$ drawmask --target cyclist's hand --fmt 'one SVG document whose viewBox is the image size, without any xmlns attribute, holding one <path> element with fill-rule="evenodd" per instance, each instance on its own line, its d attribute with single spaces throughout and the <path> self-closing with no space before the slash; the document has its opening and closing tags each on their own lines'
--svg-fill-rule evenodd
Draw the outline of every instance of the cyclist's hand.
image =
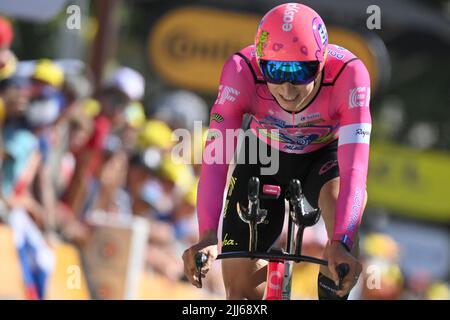
<svg viewBox="0 0 450 320">
<path fill-rule="evenodd" d="M 198 288 L 202 288 L 197 274 L 196 257 L 197 253 L 205 253 L 208 259 L 201 269 L 201 276 L 203 279 L 214 261 L 217 257 L 218 253 L 218 242 L 216 232 L 212 233 L 207 233 L 201 236 L 199 243 L 196 244 L 184 251 L 183 255 L 184 271 L 185 275 L 192 284 Z"/>
<path fill-rule="evenodd" d="M 359 276 L 362 270 L 362 266 L 360 262 L 344 248 L 342 244 L 338 241 L 332 241 L 327 244 L 326 254 L 328 261 L 328 267 L 334 281 L 337 286 L 339 286 L 339 277 L 336 269 L 338 265 L 345 263 L 349 265 L 349 271 L 341 283 L 341 287 L 336 293 L 341 297 L 349 293 L 351 289 L 355 286 Z"/>
</svg>

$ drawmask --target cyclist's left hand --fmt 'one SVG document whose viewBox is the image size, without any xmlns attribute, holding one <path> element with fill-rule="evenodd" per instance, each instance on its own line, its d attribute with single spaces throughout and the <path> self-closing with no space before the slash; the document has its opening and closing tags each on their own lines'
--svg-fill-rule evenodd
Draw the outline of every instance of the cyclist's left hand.
<svg viewBox="0 0 450 320">
<path fill-rule="evenodd" d="M 341 285 L 341 289 L 336 292 L 341 297 L 349 293 L 350 291 L 356 284 L 359 276 L 362 271 L 362 266 L 360 262 L 350 253 L 349 253 L 339 241 L 332 241 L 327 244 L 326 254 L 328 261 L 328 267 L 334 281 L 337 286 L 339 286 L 339 277 L 336 268 L 339 265 L 345 263 L 349 265 L 349 271 L 347 275 L 343 280 Z"/>
</svg>

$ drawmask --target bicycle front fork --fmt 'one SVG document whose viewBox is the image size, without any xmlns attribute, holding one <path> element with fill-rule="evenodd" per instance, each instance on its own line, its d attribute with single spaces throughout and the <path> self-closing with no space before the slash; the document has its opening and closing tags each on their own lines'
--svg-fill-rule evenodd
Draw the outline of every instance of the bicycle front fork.
<svg viewBox="0 0 450 320">
<path fill-rule="evenodd" d="M 270 300 L 291 300 L 291 291 L 293 268 L 293 262 L 284 260 L 269 260 L 266 283 L 265 298 L 263 299 Z M 270 251 L 275 252 L 283 253 L 283 250 L 275 248 Z"/>
<path fill-rule="evenodd" d="M 278 300 L 283 299 L 283 292 L 285 289 L 283 283 L 284 283 L 285 269 L 286 266 L 284 261 L 270 261 L 268 265 L 266 287 L 264 300 Z"/>
</svg>

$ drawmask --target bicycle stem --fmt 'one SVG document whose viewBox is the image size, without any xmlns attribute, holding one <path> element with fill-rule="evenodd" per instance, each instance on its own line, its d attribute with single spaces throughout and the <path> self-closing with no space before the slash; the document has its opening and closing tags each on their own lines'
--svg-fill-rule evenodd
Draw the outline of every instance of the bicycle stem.
<svg viewBox="0 0 450 320">
<path fill-rule="evenodd" d="M 297 255 L 301 255 L 302 247 L 303 235 L 305 227 L 302 225 L 300 226 L 299 226 L 296 237 L 296 247 L 295 254 Z"/>
<path fill-rule="evenodd" d="M 249 235 L 249 245 L 250 243 L 249 250 L 251 252 L 256 252 L 257 250 L 257 241 L 258 239 L 257 226 L 256 222 L 250 222 L 249 225 L 250 232 Z"/>
<path fill-rule="evenodd" d="M 294 239 L 295 225 L 292 220 L 291 216 L 289 216 L 288 225 L 288 232 L 287 237 L 286 252 L 292 254 L 290 253 L 294 253 L 294 249 L 293 251 L 294 245 Z"/>
</svg>

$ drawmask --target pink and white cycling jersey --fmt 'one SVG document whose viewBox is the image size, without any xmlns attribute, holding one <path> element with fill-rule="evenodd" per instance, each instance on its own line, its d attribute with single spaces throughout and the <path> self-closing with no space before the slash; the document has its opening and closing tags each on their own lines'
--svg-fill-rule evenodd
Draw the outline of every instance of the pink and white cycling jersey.
<svg viewBox="0 0 450 320">
<path fill-rule="evenodd" d="M 225 129 L 241 129 L 243 115 L 247 113 L 251 115 L 250 127 L 256 135 L 281 152 L 304 154 L 317 150 L 338 139 L 338 161 L 340 176 L 340 189 L 336 209 L 336 219 L 333 240 L 344 240 L 351 245 L 360 223 L 365 195 L 369 153 L 369 144 L 371 129 L 371 118 L 369 106 L 370 94 L 370 79 L 367 69 L 361 61 L 349 51 L 337 45 L 329 45 L 327 58 L 323 72 L 320 87 L 312 101 L 300 112 L 292 113 L 283 109 L 271 94 L 257 64 L 254 46 L 249 46 L 232 56 L 224 65 L 221 78 L 218 97 L 211 111 L 210 127 L 225 136 Z M 226 160 L 232 157 L 224 152 L 222 163 L 207 164 L 203 161 L 198 191 L 198 212 L 200 233 L 210 230 L 217 230 L 220 217 L 228 167 Z M 205 151 L 211 142 L 207 141 Z"/>
</svg>

